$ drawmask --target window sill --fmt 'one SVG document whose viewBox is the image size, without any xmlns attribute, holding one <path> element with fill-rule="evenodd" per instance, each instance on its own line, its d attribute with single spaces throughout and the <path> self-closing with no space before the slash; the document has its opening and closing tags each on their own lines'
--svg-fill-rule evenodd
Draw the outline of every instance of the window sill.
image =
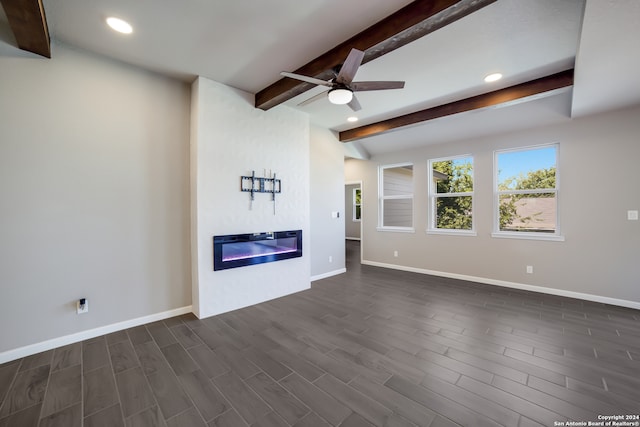
<svg viewBox="0 0 640 427">
<path fill-rule="evenodd" d="M 531 240 L 554 241 L 565 241 L 564 236 L 560 235 L 549 235 L 528 233 L 510 232 L 494 232 L 490 235 L 494 238 L 516 239 Z"/>
<path fill-rule="evenodd" d="M 467 230 L 454 230 L 434 229 L 428 229 L 427 231 L 426 229 L 426 234 L 439 235 L 445 235 L 466 236 L 477 236 L 477 233 L 475 231 Z"/>
<path fill-rule="evenodd" d="M 410 233 L 415 233 L 415 229 L 411 227 L 377 227 L 377 231 L 384 232 L 391 232 Z"/>
</svg>

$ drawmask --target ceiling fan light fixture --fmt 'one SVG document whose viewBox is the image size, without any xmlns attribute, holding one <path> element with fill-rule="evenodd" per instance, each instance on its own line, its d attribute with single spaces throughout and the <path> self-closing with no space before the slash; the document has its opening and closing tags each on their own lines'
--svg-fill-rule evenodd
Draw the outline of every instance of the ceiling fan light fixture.
<svg viewBox="0 0 640 427">
<path fill-rule="evenodd" d="M 329 91 L 328 94 L 328 98 L 331 103 L 340 105 L 344 104 L 348 104 L 353 98 L 353 94 L 351 90 L 343 88 L 337 88 Z"/>
<path fill-rule="evenodd" d="M 484 81 L 488 83 L 493 82 L 500 80 L 503 76 L 501 73 L 494 73 L 487 75 L 484 79 Z"/>
<path fill-rule="evenodd" d="M 127 22 L 121 19 L 114 17 L 110 17 L 106 19 L 106 23 L 115 31 L 125 34 L 130 34 L 133 30 L 131 25 Z"/>
</svg>

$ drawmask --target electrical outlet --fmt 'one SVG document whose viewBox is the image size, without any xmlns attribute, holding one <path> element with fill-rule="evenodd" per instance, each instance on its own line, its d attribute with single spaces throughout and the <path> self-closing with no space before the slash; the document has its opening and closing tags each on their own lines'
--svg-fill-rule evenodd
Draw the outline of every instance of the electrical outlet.
<svg viewBox="0 0 640 427">
<path fill-rule="evenodd" d="M 87 313 L 89 309 L 88 306 L 88 301 L 86 298 L 82 298 L 77 301 L 77 314 L 80 314 Z"/>
<path fill-rule="evenodd" d="M 527 267 L 526 265 L 526 273 L 529 274 L 533 274 L 533 266 L 528 265 Z"/>
<path fill-rule="evenodd" d="M 332 256 L 329 256 L 329 263 L 332 263 L 333 259 Z"/>
<path fill-rule="evenodd" d="M 393 253 L 394 257 L 398 257 L 398 252 L 396 249 Z"/>
<path fill-rule="evenodd" d="M 637 210 L 628 210 L 627 213 L 627 219 L 630 220 L 637 220 L 639 219 L 638 212 Z"/>
</svg>

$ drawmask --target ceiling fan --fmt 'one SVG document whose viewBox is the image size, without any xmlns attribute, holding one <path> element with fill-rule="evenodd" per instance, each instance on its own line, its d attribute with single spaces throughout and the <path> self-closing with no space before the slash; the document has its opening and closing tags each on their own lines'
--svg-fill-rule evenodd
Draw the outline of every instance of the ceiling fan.
<svg viewBox="0 0 640 427">
<path fill-rule="evenodd" d="M 362 107 L 353 92 L 372 91 L 378 90 L 399 89 L 404 88 L 405 81 L 372 81 L 352 82 L 364 57 L 364 52 L 356 49 L 352 49 L 344 62 L 342 66 L 334 68 L 335 78 L 328 81 L 288 72 L 281 72 L 281 75 L 287 77 L 305 82 L 328 87 L 329 89 L 314 96 L 298 104 L 298 106 L 303 106 L 322 98 L 326 95 L 331 103 L 336 104 L 346 104 L 354 111 L 359 111 Z"/>
</svg>

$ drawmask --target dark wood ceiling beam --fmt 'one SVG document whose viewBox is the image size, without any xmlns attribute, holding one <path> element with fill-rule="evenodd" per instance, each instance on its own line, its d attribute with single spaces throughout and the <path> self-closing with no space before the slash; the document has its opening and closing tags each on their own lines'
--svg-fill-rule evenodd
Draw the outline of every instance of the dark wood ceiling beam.
<svg viewBox="0 0 640 427">
<path fill-rule="evenodd" d="M 44 8 L 41 0 L 0 0 L 19 48 L 49 58 L 51 57 L 50 42 L 48 28 Z"/>
<path fill-rule="evenodd" d="M 332 49 L 293 72 L 325 80 L 335 77 L 331 70 L 342 63 L 353 47 L 365 52 L 364 64 L 428 34 L 496 1 L 497 0 L 416 0 L 408 5 Z M 286 101 L 316 86 L 287 78 L 283 78 L 257 93 L 255 97 L 255 106 L 264 110 L 269 109 Z"/>
<path fill-rule="evenodd" d="M 403 115 L 371 124 L 340 132 L 339 137 L 340 142 L 348 142 L 380 134 L 394 129 L 419 123 L 451 115 L 514 102 L 514 101 L 541 95 L 559 89 L 573 85 L 574 69 L 565 71 L 527 82 L 487 93 L 434 107 Z"/>
</svg>

